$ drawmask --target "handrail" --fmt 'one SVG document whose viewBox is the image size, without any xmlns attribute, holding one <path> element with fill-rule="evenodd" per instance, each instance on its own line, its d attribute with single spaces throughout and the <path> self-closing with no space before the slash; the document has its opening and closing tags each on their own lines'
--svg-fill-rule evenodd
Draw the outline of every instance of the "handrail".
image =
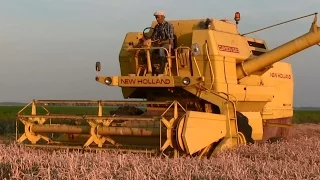
<svg viewBox="0 0 320 180">
<path fill-rule="evenodd" d="M 198 65 L 195 57 L 193 55 L 193 59 L 197 69 L 200 77 L 202 77 L 202 74 L 201 73 Z"/>
<path fill-rule="evenodd" d="M 140 50 L 144 50 L 147 51 L 147 60 L 148 74 L 152 74 L 151 60 L 150 55 L 150 50 L 162 49 L 166 52 L 167 56 L 166 58 L 167 58 L 169 65 L 170 68 L 169 69 L 170 72 L 169 73 L 171 76 L 171 64 L 170 60 L 171 60 L 169 52 L 166 48 L 162 47 L 147 47 L 135 48 L 131 47 L 133 48 L 124 48 L 128 51 L 139 50 L 135 53 L 137 54 Z M 137 55 L 135 55 L 136 65 L 136 69 L 138 69 Z"/>
<path fill-rule="evenodd" d="M 172 60 L 168 50 L 166 48 L 162 47 L 142 47 L 140 48 L 126 48 L 126 50 L 130 51 L 134 50 L 138 50 L 137 53 L 141 50 L 147 50 L 149 53 L 149 50 L 164 49 L 167 55 L 166 57 L 168 61 L 169 65 L 169 73 L 171 76 L 172 66 L 172 62 L 169 60 Z M 192 51 L 190 47 L 186 46 L 179 46 L 174 50 L 175 52 L 175 56 L 174 56 L 176 63 L 177 76 L 179 76 L 180 75 L 178 66 L 178 50 L 183 49 L 188 49 L 192 54 Z M 147 61 L 148 71 L 151 72 L 152 72 L 150 55 L 148 52 L 147 57 Z M 198 72 L 201 77 L 202 75 L 198 65 L 196 58 L 193 56 L 192 58 L 194 62 Z M 210 61 L 210 65 L 212 73 L 211 74 L 212 78 L 212 82 L 211 89 L 213 85 L 213 74 L 212 65 Z M 137 57 L 135 57 L 136 63 L 136 69 L 138 69 L 138 62 Z"/>
<path fill-rule="evenodd" d="M 230 99 L 229 96 L 232 96 L 235 100 L 234 101 L 236 105 L 238 102 L 237 98 L 235 98 L 237 97 L 233 95 L 228 93 L 222 92 L 218 92 L 216 93 L 221 93 L 229 97 L 227 98 Z M 231 101 L 233 101 L 232 99 Z"/>
<path fill-rule="evenodd" d="M 143 48 L 144 47 L 140 48 L 124 48 L 129 51 L 134 50 L 149 50 L 160 49 L 164 49 L 168 55 L 168 53 L 169 53 L 167 49 L 163 47 L 147 47 Z"/>
<path fill-rule="evenodd" d="M 192 51 L 190 47 L 186 46 L 181 46 L 175 49 L 175 53 L 176 65 L 178 64 L 178 59 L 177 55 L 178 53 L 178 49 L 187 49 L 191 52 L 189 53 L 192 53 Z M 201 78 L 202 75 L 196 59 L 193 55 L 192 57 L 192 61 L 193 60 L 197 69 L 198 73 Z M 177 74 L 179 77 L 180 73 L 179 75 L 179 70 L 178 66 L 176 67 L 177 71 Z"/>
<path fill-rule="evenodd" d="M 212 89 L 214 78 L 213 74 L 213 70 L 211 62 L 211 58 L 209 56 L 208 42 L 206 40 L 205 46 L 206 44 L 206 55 L 208 59 L 210 68 L 211 76 L 211 82 L 210 89 Z"/>
<path fill-rule="evenodd" d="M 176 64 L 177 76 L 179 76 L 180 75 L 178 65 L 178 50 L 181 49 L 187 49 L 191 52 L 192 52 L 190 47 L 186 46 L 180 46 L 176 48 L 175 51 L 175 56 Z"/>
</svg>

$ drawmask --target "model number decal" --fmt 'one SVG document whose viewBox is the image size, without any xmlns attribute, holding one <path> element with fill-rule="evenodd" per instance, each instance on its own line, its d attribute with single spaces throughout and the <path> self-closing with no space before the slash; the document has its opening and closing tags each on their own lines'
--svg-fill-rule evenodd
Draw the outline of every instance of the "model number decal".
<svg viewBox="0 0 320 180">
<path fill-rule="evenodd" d="M 289 74 L 275 73 L 270 73 L 270 76 L 275 78 L 290 79 L 291 79 L 291 75 Z"/>
<path fill-rule="evenodd" d="M 222 51 L 235 53 L 239 53 L 240 52 L 239 49 L 240 48 L 228 46 L 222 45 L 218 45 L 219 50 Z"/>
</svg>

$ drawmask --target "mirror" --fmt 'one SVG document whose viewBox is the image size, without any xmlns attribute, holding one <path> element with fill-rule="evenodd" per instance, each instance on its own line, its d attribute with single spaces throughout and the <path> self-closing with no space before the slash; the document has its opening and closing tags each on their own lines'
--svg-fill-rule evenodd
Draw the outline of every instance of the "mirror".
<svg viewBox="0 0 320 180">
<path fill-rule="evenodd" d="M 95 68 L 96 66 L 96 71 L 100 71 L 101 69 L 101 63 L 100 62 L 96 62 Z"/>
</svg>

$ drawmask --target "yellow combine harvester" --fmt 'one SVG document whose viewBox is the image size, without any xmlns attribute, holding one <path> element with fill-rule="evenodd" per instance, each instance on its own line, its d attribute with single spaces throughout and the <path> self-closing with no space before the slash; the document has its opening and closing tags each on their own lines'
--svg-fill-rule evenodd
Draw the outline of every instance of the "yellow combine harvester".
<svg viewBox="0 0 320 180">
<path fill-rule="evenodd" d="M 293 114 L 293 92 L 294 84 L 291 64 L 280 61 L 320 42 L 320 31 L 316 24 L 317 13 L 305 16 L 315 16 L 309 32 L 270 51 L 264 40 L 250 37 L 239 33 L 237 28 L 240 17 L 238 11 L 235 15 L 236 24 L 225 20 L 210 19 L 180 20 L 169 21 L 174 25 L 175 42 L 173 47 L 166 49 L 167 59 L 164 70 L 159 74 L 154 74 L 159 64 L 157 51 L 162 47 L 153 47 L 150 39 L 143 44 L 139 41 L 143 36 L 147 39 L 152 30 L 148 33 L 140 32 L 130 32 L 126 34 L 119 56 L 121 76 L 101 76 L 97 73 L 101 70 L 101 62 L 96 62 L 96 81 L 107 86 L 121 87 L 124 99 L 143 99 L 139 101 L 108 101 L 34 100 L 18 113 L 18 118 L 25 126 L 25 133 L 18 138 L 16 142 L 34 146 L 67 147 L 73 147 L 87 149 L 110 149 L 130 151 L 150 151 L 174 156 L 185 155 L 204 157 L 223 149 L 234 147 L 240 144 L 263 142 L 272 138 L 287 137 Z M 38 106 L 45 108 L 59 104 L 84 106 L 88 105 L 97 107 L 94 114 L 39 114 Z M 103 112 L 111 106 L 119 107 L 107 113 Z M 28 106 L 32 109 L 30 114 L 22 113 Z M 157 22 L 152 22 L 151 28 L 155 26 Z"/>
</svg>

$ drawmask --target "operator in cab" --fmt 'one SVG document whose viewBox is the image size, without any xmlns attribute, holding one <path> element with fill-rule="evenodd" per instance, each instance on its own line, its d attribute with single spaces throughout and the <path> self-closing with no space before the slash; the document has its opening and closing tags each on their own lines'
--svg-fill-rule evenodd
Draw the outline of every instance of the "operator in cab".
<svg viewBox="0 0 320 180">
<path fill-rule="evenodd" d="M 174 43 L 173 45 L 174 39 L 174 28 L 172 24 L 166 21 L 165 20 L 165 13 L 162 11 L 158 11 L 154 13 L 155 18 L 158 24 L 156 26 L 155 24 L 154 30 L 151 36 L 151 40 L 157 42 L 153 43 L 153 46 L 158 47 L 163 47 L 167 49 L 174 47 Z M 159 54 L 161 62 L 160 72 L 163 72 L 164 70 L 166 59 L 166 53 L 164 49 L 159 49 Z"/>
</svg>

